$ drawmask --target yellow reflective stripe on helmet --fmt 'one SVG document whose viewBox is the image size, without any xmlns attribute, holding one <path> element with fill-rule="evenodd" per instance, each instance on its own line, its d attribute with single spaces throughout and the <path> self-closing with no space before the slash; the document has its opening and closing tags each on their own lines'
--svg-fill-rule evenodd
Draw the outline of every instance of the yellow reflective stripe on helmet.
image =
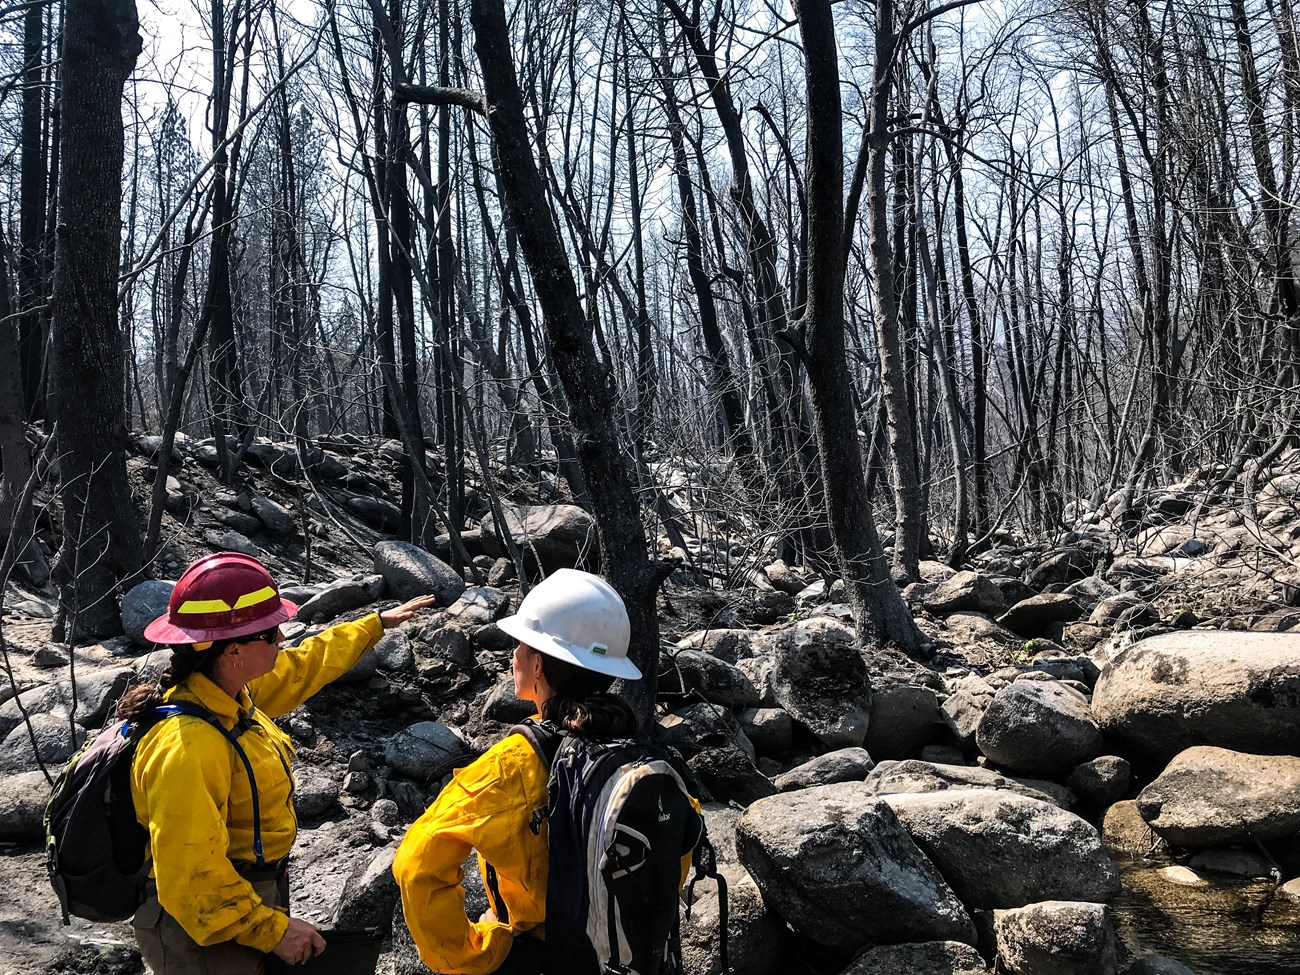
<svg viewBox="0 0 1300 975">
<path fill-rule="evenodd" d="M 177 613 L 186 614 L 202 614 L 218 612 L 228 612 L 258 604 L 276 596 L 276 591 L 274 587 L 268 586 L 259 590 L 240 596 L 232 608 L 225 600 L 219 599 L 197 600 L 187 600 L 177 609 Z"/>
<path fill-rule="evenodd" d="M 241 596 L 237 601 L 234 607 L 236 610 L 260 603 L 277 595 L 275 588 L 271 586 L 267 586 L 260 590 Z"/>
<path fill-rule="evenodd" d="M 210 599 L 208 600 L 188 600 L 178 607 L 177 613 L 188 614 L 201 614 L 217 612 L 228 612 L 233 608 L 222 599 Z"/>
</svg>

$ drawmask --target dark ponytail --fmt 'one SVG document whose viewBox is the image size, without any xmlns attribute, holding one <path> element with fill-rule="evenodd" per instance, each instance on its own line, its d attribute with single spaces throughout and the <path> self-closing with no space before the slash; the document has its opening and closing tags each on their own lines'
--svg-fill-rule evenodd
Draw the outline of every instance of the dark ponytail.
<svg viewBox="0 0 1300 975">
<path fill-rule="evenodd" d="M 554 693 L 542 707 L 542 717 L 586 737 L 600 740 L 636 736 L 639 731 L 638 717 L 630 705 L 621 697 L 608 692 L 614 678 L 583 669 L 543 653 L 542 672 Z"/>
<path fill-rule="evenodd" d="M 205 650 L 197 651 L 190 645 L 178 645 L 171 648 L 172 655 L 169 665 L 157 682 L 138 685 L 130 690 L 122 697 L 117 706 L 117 716 L 133 721 L 143 713 L 162 704 L 164 700 L 164 692 L 178 685 L 197 672 L 209 677 L 214 665 L 231 641 L 216 641 Z"/>
</svg>

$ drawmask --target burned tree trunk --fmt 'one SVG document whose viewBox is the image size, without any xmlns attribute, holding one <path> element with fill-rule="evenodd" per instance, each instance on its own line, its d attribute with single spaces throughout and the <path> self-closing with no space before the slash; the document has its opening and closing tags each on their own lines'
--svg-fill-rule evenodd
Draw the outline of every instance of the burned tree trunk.
<svg viewBox="0 0 1300 975">
<path fill-rule="evenodd" d="M 127 434 L 124 415 L 123 342 L 117 311 L 124 134 L 121 114 L 124 84 L 142 48 L 135 0 L 68 0 L 63 45 L 61 173 L 58 198 L 58 228 L 53 290 L 52 405 L 57 428 L 64 525 L 63 542 L 53 572 L 60 591 L 55 638 L 70 641 L 102 637 L 121 631 L 116 595 L 118 584 L 139 569 L 140 537 L 125 465 Z"/>
</svg>

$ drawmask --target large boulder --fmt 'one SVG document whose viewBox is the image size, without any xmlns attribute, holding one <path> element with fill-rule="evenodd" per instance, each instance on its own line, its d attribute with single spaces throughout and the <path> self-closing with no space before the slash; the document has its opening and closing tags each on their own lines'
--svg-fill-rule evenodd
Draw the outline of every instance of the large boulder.
<svg viewBox="0 0 1300 975">
<path fill-rule="evenodd" d="M 1137 809 L 1151 828 L 1174 846 L 1203 847 L 1273 840 L 1294 835 L 1300 828 L 1300 757 L 1247 754 L 1209 746 L 1197 746 L 1181 752 L 1137 797 Z"/>
<path fill-rule="evenodd" d="M 932 741 L 943 724 L 937 694 L 930 688 L 922 685 L 902 682 L 876 682 L 872 688 L 872 701 L 868 729 L 864 745 L 875 759 L 896 758 L 917 754 L 924 745 Z"/>
<path fill-rule="evenodd" d="M 743 629 L 713 628 L 694 632 L 678 641 L 677 648 L 698 650 L 735 665 L 739 660 L 750 657 L 754 631 Z"/>
<path fill-rule="evenodd" d="M 948 941 L 931 942 L 880 946 L 860 953 L 841 975 L 986 975 L 988 969 L 983 959 L 975 949 L 963 943 Z"/>
<path fill-rule="evenodd" d="M 767 909 L 757 885 L 738 864 L 720 864 L 720 871 L 727 882 L 726 899 L 726 933 L 729 971 L 745 973 L 749 975 L 776 975 L 783 969 L 783 947 L 787 934 L 785 925 Z M 723 975 L 719 945 L 720 914 L 717 883 L 710 878 L 704 878 L 694 886 L 690 904 L 690 916 L 681 918 L 681 944 L 684 975 Z"/>
<path fill-rule="evenodd" d="M 31 714 L 28 722 L 15 727 L 0 743 L 0 771 L 30 771 L 39 765 L 62 766 L 86 740 L 86 732 L 81 726 L 71 723 L 65 714 Z"/>
<path fill-rule="evenodd" d="M 1068 584 L 1092 575 L 1103 556 L 1096 548 L 1068 547 L 1049 555 L 1025 573 L 1024 580 L 1027 585 L 1036 590 L 1041 590 L 1050 585 Z"/>
<path fill-rule="evenodd" d="M 498 524 L 494 516 L 488 515 L 480 523 L 484 551 L 494 558 L 509 555 L 503 540 L 508 534 L 522 553 L 528 565 L 549 573 L 559 568 L 595 568 L 599 559 L 595 523 L 591 515 L 577 505 L 557 505 L 505 507 L 502 513 L 504 525 Z"/>
<path fill-rule="evenodd" d="M 875 944 L 951 940 L 974 943 L 975 930 L 968 913 L 934 865 L 919 850 L 885 800 L 867 795 L 857 783 L 843 783 L 783 794 L 753 803 L 737 821 L 736 838 L 740 860 L 758 885 L 767 903 L 800 934 L 819 944 L 849 952 Z"/>
<path fill-rule="evenodd" d="M 388 766 L 401 773 L 415 779 L 427 781 L 442 777 L 467 758 L 467 749 L 463 740 L 452 730 L 435 722 L 426 721 L 414 724 L 399 732 L 390 739 L 385 750 L 385 761 Z"/>
<path fill-rule="evenodd" d="M 149 580 L 132 587 L 123 597 L 121 604 L 121 615 L 124 634 L 138 645 L 147 648 L 154 645 L 144 637 L 144 628 L 155 619 L 167 612 L 171 595 L 175 584 L 167 581 Z"/>
<path fill-rule="evenodd" d="M 332 926 L 341 929 L 385 926 L 391 917 L 400 895 L 392 871 L 392 864 L 397 850 L 392 846 L 378 851 L 369 861 L 359 863 L 348 876 L 334 914 Z"/>
<path fill-rule="evenodd" d="M 378 601 L 384 592 L 384 579 L 377 574 L 347 579 L 341 579 L 329 584 L 300 607 L 296 619 L 307 624 L 328 621 L 343 614 Z"/>
<path fill-rule="evenodd" d="M 829 752 L 814 758 L 776 777 L 774 783 L 781 792 L 788 792 L 841 782 L 863 781 L 873 770 L 873 762 L 868 752 L 860 747 L 850 747 Z"/>
<path fill-rule="evenodd" d="M 411 543 L 387 539 L 377 544 L 374 550 L 374 572 L 383 577 L 385 595 L 389 598 L 405 601 L 421 595 L 436 594 L 440 605 L 447 606 L 456 601 L 466 589 L 464 580 L 449 566 L 427 551 Z"/>
<path fill-rule="evenodd" d="M 659 684 L 660 693 L 673 692 L 693 696 L 698 695 L 711 702 L 730 708 L 746 708 L 758 705 L 760 696 L 751 679 L 735 666 L 723 660 L 697 650 L 678 650 L 666 663 L 669 669 L 666 674 L 661 673 Z"/>
<path fill-rule="evenodd" d="M 0 778 L 0 841 L 13 842 L 27 842 L 44 838 L 43 816 L 50 794 L 50 785 L 43 772 L 34 770 Z"/>
<path fill-rule="evenodd" d="M 1256 633 L 1194 630 L 1159 635 L 1140 641 L 1119 652 L 1103 669 L 1092 700 L 1092 712 L 1104 731 L 1149 757 L 1165 761 L 1192 745 L 1207 745 L 1256 754 L 1300 754 L 1300 634 Z"/>
<path fill-rule="evenodd" d="M 292 535 L 298 527 L 292 514 L 284 507 L 275 501 L 259 493 L 253 493 L 250 498 L 251 507 L 258 520 L 273 534 L 284 536 Z"/>
<path fill-rule="evenodd" d="M 1090 712 L 1088 700 L 1079 692 L 1055 680 L 1018 680 L 1001 689 L 980 719 L 976 736 L 979 749 L 997 765 L 1027 774 L 1051 777 L 1097 755 L 1102 745 L 1101 733 Z"/>
<path fill-rule="evenodd" d="M 1042 636 L 1050 624 L 1073 622 L 1081 617 L 1081 608 L 1074 598 L 1063 593 L 1044 593 L 1020 601 L 1011 606 L 998 620 L 998 624 L 1023 637 L 1030 638 Z"/>
<path fill-rule="evenodd" d="M 777 793 L 777 787 L 754 765 L 753 758 L 735 741 L 717 745 L 707 745 L 696 752 L 688 761 L 689 768 L 716 802 L 734 802 L 744 806 Z"/>
<path fill-rule="evenodd" d="M 1109 908 L 1105 904 L 1070 902 L 1045 902 L 1016 909 L 996 911 L 994 915 L 994 933 L 1001 970 L 1012 975 L 1118 975 L 1117 943 Z"/>
<path fill-rule="evenodd" d="M 1006 602 L 1002 592 L 988 577 L 973 571 L 961 571 L 939 584 L 935 591 L 923 600 L 924 607 L 936 616 L 946 616 L 957 611 L 972 610 L 994 615 L 1001 613 L 1006 610 Z"/>
<path fill-rule="evenodd" d="M 786 626 L 769 634 L 773 659 L 772 688 L 775 701 L 830 748 L 861 746 L 867 733 L 871 704 L 871 687 L 865 664 L 858 650 L 852 630 L 837 621 L 825 618 L 814 618 Z"/>
<path fill-rule="evenodd" d="M 977 790 L 1005 791 L 1061 806 L 1065 808 L 1053 783 L 1011 777 L 990 769 L 973 766 L 950 765 L 917 760 L 879 762 L 866 778 L 866 788 L 874 794 L 912 794 Z"/>
<path fill-rule="evenodd" d="M 1084 820 L 1047 802 L 1000 790 L 974 790 L 942 793 L 895 794 L 884 797 L 918 846 L 929 856 L 964 903 L 973 908 L 988 909 L 1017 907 L 1043 900 L 1108 901 L 1119 892 L 1119 875 L 1103 847 L 1099 833 Z"/>
</svg>

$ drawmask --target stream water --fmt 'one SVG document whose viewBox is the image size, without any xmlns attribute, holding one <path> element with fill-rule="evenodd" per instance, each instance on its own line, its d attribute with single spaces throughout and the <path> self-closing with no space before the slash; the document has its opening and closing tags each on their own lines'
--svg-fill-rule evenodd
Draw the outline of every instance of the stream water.
<svg viewBox="0 0 1300 975">
<path fill-rule="evenodd" d="M 1275 896 L 1273 884 L 1260 882 L 1217 882 L 1188 885 L 1170 881 L 1165 865 L 1116 858 L 1123 879 L 1122 892 L 1113 905 L 1119 935 L 1135 955 L 1162 954 L 1181 961 L 1199 975 L 1300 975 L 1300 905 Z"/>
</svg>

